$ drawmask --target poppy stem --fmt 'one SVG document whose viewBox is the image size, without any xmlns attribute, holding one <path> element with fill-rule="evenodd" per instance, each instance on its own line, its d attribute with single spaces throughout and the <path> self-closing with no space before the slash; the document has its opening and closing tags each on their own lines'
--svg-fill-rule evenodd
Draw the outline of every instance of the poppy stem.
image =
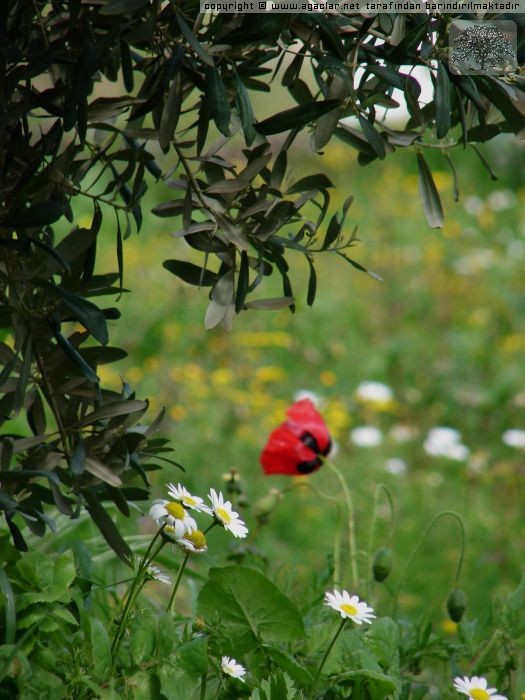
<svg viewBox="0 0 525 700">
<path fill-rule="evenodd" d="M 464 524 L 462 518 L 455 511 L 442 511 L 435 515 L 424 530 L 419 540 L 414 547 L 406 563 L 401 575 L 400 581 L 394 602 L 393 614 L 396 615 L 400 594 L 410 567 L 414 559 L 420 548 L 427 539 L 432 528 L 437 521 L 446 516 L 452 517 L 457 522 L 460 532 L 460 548 L 455 577 L 455 586 L 457 589 L 465 554 L 465 541 L 466 541 Z"/>
<path fill-rule="evenodd" d="M 370 568 L 372 557 L 372 551 L 374 544 L 377 519 L 377 513 L 380 495 L 381 491 L 384 493 L 388 502 L 390 511 L 390 519 L 387 537 L 387 543 L 390 544 L 396 524 L 396 512 L 393 498 L 387 486 L 381 483 L 376 485 L 374 496 L 373 509 L 367 553 L 367 563 L 369 571 L 366 577 L 365 585 L 366 595 L 368 596 L 370 581 Z"/>
<path fill-rule="evenodd" d="M 330 460 L 325 458 L 325 462 L 330 467 L 337 477 L 341 485 L 347 507 L 348 515 L 348 530 L 349 556 L 351 571 L 351 581 L 354 588 L 358 586 L 359 578 L 358 566 L 356 557 L 357 553 L 355 535 L 355 517 L 352 496 L 345 479 L 338 468 Z"/>
<path fill-rule="evenodd" d="M 293 489 L 305 486 L 309 488 L 320 498 L 331 503 L 336 506 L 337 522 L 336 533 L 334 539 L 334 550 L 333 557 L 334 567 L 333 578 L 334 586 L 341 585 L 341 505 L 338 499 L 323 493 L 317 489 L 310 481 L 297 481 L 282 489 L 279 493 L 283 494 Z"/>
<path fill-rule="evenodd" d="M 324 655 L 320 663 L 313 681 L 308 698 L 308 700 L 312 699 L 316 687 L 323 668 L 330 653 L 336 641 L 344 626 L 347 621 L 347 618 L 343 618 L 337 630 Z"/>
</svg>

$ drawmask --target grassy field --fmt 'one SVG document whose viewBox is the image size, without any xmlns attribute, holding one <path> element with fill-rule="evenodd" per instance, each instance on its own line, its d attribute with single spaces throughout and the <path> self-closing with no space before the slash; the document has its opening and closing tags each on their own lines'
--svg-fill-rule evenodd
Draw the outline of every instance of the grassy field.
<svg viewBox="0 0 525 700">
<path fill-rule="evenodd" d="M 386 483 L 397 503 L 398 519 L 392 542 L 396 564 L 389 584 L 379 592 L 378 608 L 388 614 L 408 555 L 433 515 L 442 510 L 454 510 L 464 519 L 467 531 L 467 553 L 462 580 L 472 617 L 486 618 L 495 597 L 517 586 L 523 555 L 524 451 L 501 440 L 506 429 L 525 429 L 525 381 L 522 368 L 525 345 L 525 304 L 523 295 L 525 168 L 513 146 L 501 142 L 489 156 L 500 179 L 493 183 L 475 153 L 457 150 L 453 157 L 459 173 L 461 200 L 453 202 L 451 169 L 438 151 L 428 155 L 447 216 L 444 230 L 432 230 L 426 224 L 419 200 L 415 154 L 396 154 L 386 162 L 360 168 L 345 147 L 331 146 L 323 158 L 304 151 L 295 165 L 297 175 L 324 170 L 336 184 L 335 204 L 354 194 L 347 225 L 357 225 L 361 241 L 352 253 L 355 259 L 383 278 L 382 283 L 330 255 L 318 256 L 319 294 L 312 309 L 305 306 L 307 265 L 300 255 L 290 260 L 298 294 L 297 313 L 249 311 L 237 317 L 231 334 L 203 329 L 207 292 L 186 286 L 162 268 L 162 260 L 188 256 L 184 244 L 170 236 L 180 222 L 146 215 L 143 230 L 125 242 L 125 284 L 132 292 L 121 300 L 122 319 L 111 328 L 112 343 L 129 351 L 127 361 L 101 369 L 104 383 L 119 388 L 121 375 L 136 388 L 137 396 L 151 399 L 151 415 L 165 405 L 168 415 L 162 431 L 175 443 L 175 458 L 186 466 L 186 475 L 171 467 L 156 474 L 155 497 L 164 497 L 164 482 L 181 480 L 197 494 L 222 485 L 222 475 L 232 468 L 238 470 L 248 506 L 244 512 L 249 525 L 255 529 L 249 506 L 271 488 L 290 485 L 286 477 L 265 477 L 257 461 L 269 431 L 284 419 L 284 412 L 299 391 L 314 392 L 339 449 L 335 459 L 354 495 L 359 548 L 367 544 L 375 485 Z M 277 576 L 307 578 L 327 564 L 336 524 L 333 509 L 305 487 L 288 492 L 269 523 L 249 542 L 268 558 Z M 401 589 L 401 610 L 416 617 L 421 612 L 446 626 L 443 602 L 452 585 L 459 545 L 457 524 L 442 519 L 416 556 Z M 424 446 L 429 429 L 445 425 L 460 432 L 460 459 L 430 455 Z M 355 390 L 364 381 L 380 381 L 392 389 L 392 399 L 376 402 L 361 400 Z M 364 425 L 380 429 L 380 443 L 370 448 L 355 444 L 350 431 Z M 312 476 L 310 482 L 327 493 L 338 493 L 338 485 L 324 469 Z M 116 269 L 113 233 L 107 225 L 104 272 Z M 388 510 L 381 504 L 377 547 L 387 540 Z M 274 278 L 260 296 L 281 294 L 280 281 Z M 212 545 L 204 561 L 212 565 L 216 557 Z"/>
</svg>

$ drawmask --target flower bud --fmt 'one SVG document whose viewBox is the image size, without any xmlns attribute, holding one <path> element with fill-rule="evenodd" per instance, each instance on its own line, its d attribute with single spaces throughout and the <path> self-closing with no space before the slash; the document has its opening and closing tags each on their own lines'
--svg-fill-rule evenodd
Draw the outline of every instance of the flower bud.
<svg viewBox="0 0 525 700">
<path fill-rule="evenodd" d="M 381 547 L 374 555 L 372 566 L 372 571 L 375 582 L 383 582 L 390 575 L 393 563 L 393 553 L 391 549 L 387 547 Z"/>
<path fill-rule="evenodd" d="M 278 502 L 280 493 L 278 489 L 271 489 L 268 493 L 257 500 L 252 507 L 252 511 L 253 515 L 261 525 L 269 523 L 270 517 Z"/>
<path fill-rule="evenodd" d="M 466 595 L 462 590 L 455 588 L 449 594 L 446 605 L 449 616 L 452 621 L 456 623 L 460 622 L 466 610 Z"/>
</svg>

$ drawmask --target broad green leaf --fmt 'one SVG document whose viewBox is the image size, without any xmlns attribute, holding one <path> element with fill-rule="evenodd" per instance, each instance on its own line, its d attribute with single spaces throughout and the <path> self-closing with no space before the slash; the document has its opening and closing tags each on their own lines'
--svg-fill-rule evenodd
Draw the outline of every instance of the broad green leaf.
<svg viewBox="0 0 525 700">
<path fill-rule="evenodd" d="M 438 138 L 443 138 L 449 131 L 451 123 L 451 110 L 450 91 L 451 85 L 448 70 L 442 62 L 438 60 L 437 74 L 435 88 L 435 99 L 434 99 L 436 118 L 436 132 Z"/>
<path fill-rule="evenodd" d="M 399 670 L 399 658 L 400 634 L 398 626 L 392 619 L 385 617 L 377 620 L 373 623 L 364 635 L 364 641 L 369 650 L 373 653 L 379 664 L 382 668 L 391 673 L 397 673 Z"/>
<path fill-rule="evenodd" d="M 187 674 L 196 678 L 200 678 L 203 674 L 207 673 L 208 667 L 208 641 L 206 636 L 199 636 L 179 646 L 177 650 L 177 660 L 181 667 Z"/>
<path fill-rule="evenodd" d="M 198 613 L 212 624 L 219 621 L 234 641 L 235 650 L 241 653 L 253 649 L 262 641 L 290 641 L 300 638 L 304 635 L 303 621 L 295 604 L 279 591 L 273 583 L 258 571 L 241 566 L 232 566 L 223 568 L 212 568 L 209 573 L 209 580 L 201 590 L 198 600 Z"/>
<path fill-rule="evenodd" d="M 157 627 L 156 619 L 150 611 L 146 611 L 136 616 L 130 629 L 130 651 L 134 662 L 138 665 L 153 658 L 156 643 Z"/>
<path fill-rule="evenodd" d="M 276 664 L 281 669 L 287 673 L 294 681 L 302 686 L 311 686 L 313 678 L 309 670 L 308 670 L 303 666 L 289 653 L 275 647 L 264 645 L 264 651 Z"/>
<path fill-rule="evenodd" d="M 255 125 L 256 130 L 263 135 L 270 135 L 280 133 L 295 128 L 301 128 L 337 107 L 341 104 L 341 100 L 326 100 L 318 102 L 314 101 L 286 110 L 260 122 Z"/>
<path fill-rule="evenodd" d="M 417 156 L 419 180 L 419 191 L 424 211 L 428 224 L 434 228 L 441 228 L 443 225 L 443 211 L 439 195 L 437 190 L 430 170 L 422 154 L 418 152 Z"/>
<path fill-rule="evenodd" d="M 163 267 L 187 283 L 198 286 L 212 286 L 217 282 L 218 278 L 217 274 L 189 262 L 177 260 L 167 260 L 163 262 Z"/>
</svg>

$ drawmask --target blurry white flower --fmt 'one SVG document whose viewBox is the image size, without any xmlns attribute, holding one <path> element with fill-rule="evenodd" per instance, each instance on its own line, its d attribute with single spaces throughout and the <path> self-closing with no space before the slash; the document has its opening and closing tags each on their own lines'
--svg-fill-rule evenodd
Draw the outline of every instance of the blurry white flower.
<svg viewBox="0 0 525 700">
<path fill-rule="evenodd" d="M 484 202 L 480 197 L 476 196 L 470 196 L 465 198 L 464 203 L 464 208 L 467 213 L 473 215 L 480 214 L 484 207 Z"/>
<path fill-rule="evenodd" d="M 502 441 L 508 446 L 516 448 L 525 449 L 525 430 L 517 429 L 509 429 L 503 433 L 502 437 Z"/>
<path fill-rule="evenodd" d="M 242 665 L 237 663 L 236 659 L 227 656 L 223 656 L 221 662 L 221 666 L 223 673 L 244 682 L 243 676 L 246 674 L 246 669 Z"/>
<path fill-rule="evenodd" d="M 155 500 L 148 514 L 157 524 L 160 527 L 164 525 L 164 532 L 174 538 L 177 539 L 181 537 L 187 532 L 191 532 L 197 529 L 196 521 L 189 516 L 181 504 L 164 500 Z"/>
<path fill-rule="evenodd" d="M 211 509 L 205 505 L 202 498 L 192 495 L 185 487 L 180 484 L 176 486 L 171 483 L 168 486 L 168 494 L 176 501 L 181 503 L 184 507 L 211 514 Z"/>
<path fill-rule="evenodd" d="M 487 198 L 487 205 L 494 211 L 502 211 L 513 207 L 516 203 L 516 195 L 510 190 L 495 190 L 490 193 Z"/>
<path fill-rule="evenodd" d="M 350 439 L 356 446 L 368 448 L 372 448 L 381 444 L 383 440 L 383 436 L 380 430 L 373 426 L 359 426 L 350 431 Z"/>
<path fill-rule="evenodd" d="M 221 492 L 217 492 L 213 489 L 211 489 L 208 497 L 212 504 L 212 508 L 214 516 L 224 528 L 232 533 L 235 537 L 242 538 L 246 537 L 248 533 L 248 529 L 243 521 L 239 516 L 237 512 L 233 511 L 231 501 L 225 501 Z"/>
<path fill-rule="evenodd" d="M 407 474 L 407 467 L 406 463 L 403 459 L 394 457 L 387 459 L 384 465 L 384 469 L 391 474 L 398 476 L 401 476 Z"/>
<path fill-rule="evenodd" d="M 374 381 L 363 381 L 358 386 L 355 393 L 356 399 L 365 403 L 389 404 L 393 399 L 393 391 L 389 386 L 383 383 Z"/>
<path fill-rule="evenodd" d="M 459 258 L 454 262 L 454 268 L 458 273 L 466 276 L 480 272 L 481 272 L 494 266 L 497 261 L 497 256 L 494 250 L 487 248 L 483 249 L 481 248 L 474 250 L 467 255 Z"/>
<path fill-rule="evenodd" d="M 389 432 L 389 437 L 396 442 L 400 443 L 404 443 L 414 439 L 417 435 L 417 429 L 412 426 L 400 424 L 392 426 Z"/>
<path fill-rule="evenodd" d="M 312 391 L 308 390 L 297 390 L 293 395 L 294 402 L 306 399 L 310 400 L 317 408 L 322 408 L 326 401 L 318 394 Z"/>
<path fill-rule="evenodd" d="M 488 688 L 486 678 L 474 676 L 470 678 L 466 677 L 456 677 L 454 680 L 454 687 L 458 692 L 466 695 L 473 700 L 501 700 L 506 700 L 508 699 L 504 696 L 496 694 L 497 690 L 494 688 Z"/>
<path fill-rule="evenodd" d="M 460 442 L 461 436 L 457 430 L 447 427 L 436 427 L 431 429 L 428 433 L 423 446 L 425 451 L 430 455 L 436 457 L 445 457 L 452 460 L 463 461 L 467 459 L 469 455 L 469 449 Z"/>
<path fill-rule="evenodd" d="M 360 601 L 357 595 L 352 596 L 345 590 L 341 593 L 335 589 L 332 593 L 326 591 L 325 598 L 325 604 L 340 613 L 342 618 L 350 618 L 354 623 L 361 625 L 363 622 L 371 624 L 372 619 L 376 617 L 373 613 L 374 609 L 370 607 L 364 602 Z"/>
</svg>

